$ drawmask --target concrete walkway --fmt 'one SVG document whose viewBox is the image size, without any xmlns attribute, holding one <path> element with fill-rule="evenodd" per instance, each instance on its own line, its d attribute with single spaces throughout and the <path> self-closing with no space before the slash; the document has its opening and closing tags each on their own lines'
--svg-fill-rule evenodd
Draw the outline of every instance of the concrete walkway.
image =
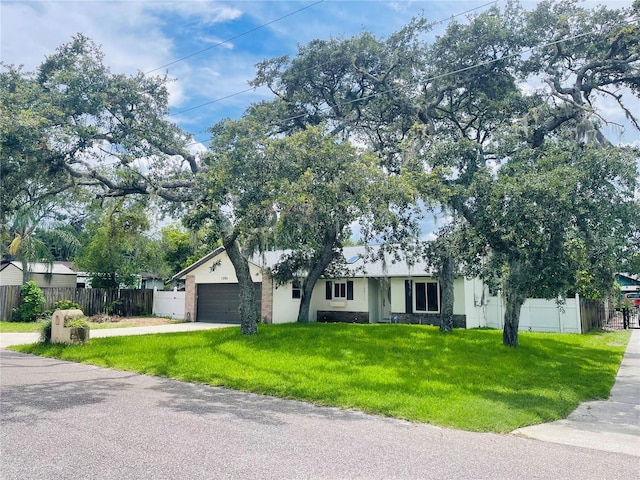
<svg viewBox="0 0 640 480">
<path fill-rule="evenodd" d="M 565 419 L 549 423 L 522 428 L 512 432 L 526 437 L 543 441 L 588 448 L 610 452 L 623 453 L 640 457 L 640 330 L 633 330 L 632 334 L 608 400 L 587 402 L 583 403 Z"/>
<path fill-rule="evenodd" d="M 149 326 L 120 328 L 98 329 L 91 330 L 90 334 L 91 338 L 102 338 L 116 336 L 123 336 L 180 332 L 184 332 L 209 329 L 231 327 L 238 327 L 238 325 L 232 324 L 206 323 L 198 322 L 183 323 Z M 38 333 L 2 333 L 0 336 L 0 349 L 13 345 L 36 343 L 41 335 Z"/>
</svg>

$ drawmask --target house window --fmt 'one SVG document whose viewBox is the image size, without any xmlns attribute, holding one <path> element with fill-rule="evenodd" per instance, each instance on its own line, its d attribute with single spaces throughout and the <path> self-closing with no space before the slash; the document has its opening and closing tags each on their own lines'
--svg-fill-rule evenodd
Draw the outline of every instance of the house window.
<svg viewBox="0 0 640 480">
<path fill-rule="evenodd" d="M 292 285 L 292 299 L 301 299 L 301 297 L 302 291 L 300 282 L 297 280 L 293 280 Z"/>
<path fill-rule="evenodd" d="M 439 312 L 439 295 L 437 282 L 415 282 L 415 310 L 418 312 Z"/>
<path fill-rule="evenodd" d="M 340 282 L 336 282 L 326 281 L 326 300 L 339 299 L 354 300 L 354 294 L 353 281 Z"/>
</svg>

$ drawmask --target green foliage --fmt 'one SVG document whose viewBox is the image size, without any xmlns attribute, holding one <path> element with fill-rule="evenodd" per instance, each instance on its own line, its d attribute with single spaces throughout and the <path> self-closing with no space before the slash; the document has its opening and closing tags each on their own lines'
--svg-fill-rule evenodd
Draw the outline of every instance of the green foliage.
<svg viewBox="0 0 640 480">
<path fill-rule="evenodd" d="M 355 325 L 315 324 L 261 325 L 260 336 L 245 337 L 235 328 L 185 333 L 96 339 L 81 348 L 73 347 L 21 346 L 12 348 L 20 351 L 183 380 L 351 409 L 415 421 L 475 431 L 509 432 L 519 427 L 565 418 L 580 402 L 608 397 L 629 338 L 629 332 L 596 332 L 585 335 L 522 333 L 520 349 L 495 348 L 501 333 L 493 330 L 457 330 L 452 335 L 442 335 L 436 328 L 411 325 Z"/>
<path fill-rule="evenodd" d="M 81 310 L 82 307 L 78 304 L 70 300 L 59 300 L 61 301 L 56 301 L 54 304 L 53 310 L 75 310 L 73 309 Z"/>
<path fill-rule="evenodd" d="M 18 321 L 33 322 L 37 320 L 38 316 L 42 314 L 44 305 L 46 300 L 42 291 L 35 281 L 29 281 L 21 286 L 21 303 L 18 308 L 14 309 L 12 319 L 14 321 Z"/>
<path fill-rule="evenodd" d="M 638 183 L 638 149 L 612 145 L 601 130 L 607 120 L 598 109 L 597 95 L 609 96 L 634 129 L 640 130 L 637 114 L 629 105 L 637 100 L 640 72 L 637 59 L 640 28 L 627 22 L 639 12 L 628 9 L 583 9 L 574 2 L 540 2 L 531 13 L 511 2 L 502 9 L 495 6 L 461 24 L 455 21 L 427 50 L 429 78 L 425 83 L 419 116 L 422 125 L 416 127 L 411 147 L 430 176 L 422 190 L 427 198 L 436 191 L 436 198 L 463 220 L 473 242 L 490 258 L 483 262 L 485 279 L 502 280 L 508 314 L 505 320 L 505 342 L 516 346 L 520 303 L 527 297 L 552 298 L 575 291 L 592 298 L 609 294 L 616 270 L 632 263 L 639 246 L 631 240 L 636 237 L 640 205 L 635 196 Z M 518 86 L 528 81 L 545 83 L 547 87 L 533 92 Z M 479 249 L 467 251 L 466 265 L 472 265 Z"/>
<path fill-rule="evenodd" d="M 52 329 L 52 321 L 50 318 L 42 323 L 41 331 L 40 332 L 39 343 L 46 344 L 51 343 Z"/>
<path fill-rule="evenodd" d="M 64 325 L 65 327 L 70 328 L 89 328 L 89 324 L 86 318 L 73 318 L 65 320 Z"/>
<path fill-rule="evenodd" d="M 164 278 L 169 272 L 164 258 L 160 240 L 150 238 L 146 234 L 150 227 L 148 215 L 144 204 L 128 202 L 120 199 L 97 211 L 97 218 L 86 226 L 81 247 L 75 262 L 80 269 L 89 272 L 93 288 L 137 288 L 139 283 L 138 275 L 144 272 L 157 274 Z"/>
</svg>

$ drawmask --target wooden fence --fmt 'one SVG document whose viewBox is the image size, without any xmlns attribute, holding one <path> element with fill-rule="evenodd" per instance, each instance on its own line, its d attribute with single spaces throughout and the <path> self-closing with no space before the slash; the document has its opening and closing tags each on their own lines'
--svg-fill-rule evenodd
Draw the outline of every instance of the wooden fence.
<svg viewBox="0 0 640 480">
<path fill-rule="evenodd" d="M 591 300 L 580 297 L 580 316 L 582 333 L 585 333 L 593 329 L 602 328 L 608 319 L 608 309 L 606 303 L 600 300 Z"/>
<path fill-rule="evenodd" d="M 63 300 L 70 300 L 80 305 L 85 315 L 90 316 L 104 313 L 123 316 L 151 315 L 153 307 L 153 290 L 147 289 L 105 289 L 91 288 L 87 289 L 67 288 L 42 288 L 42 289 L 46 300 L 44 310 L 50 310 L 54 308 L 54 303 Z M 1 286 L 0 291 L 0 319 L 9 321 L 13 309 L 20 304 L 20 286 Z"/>
</svg>

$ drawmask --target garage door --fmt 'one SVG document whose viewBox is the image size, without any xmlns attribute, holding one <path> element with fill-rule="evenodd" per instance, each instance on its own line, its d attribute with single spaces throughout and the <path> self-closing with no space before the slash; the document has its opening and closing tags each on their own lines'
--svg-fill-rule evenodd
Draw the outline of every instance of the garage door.
<svg viewBox="0 0 640 480">
<path fill-rule="evenodd" d="M 225 323 L 240 323 L 239 304 L 239 286 L 236 284 L 199 284 L 197 296 L 197 321 L 202 322 Z M 261 283 L 254 283 L 254 287 L 256 292 L 258 312 L 260 311 L 261 301 Z"/>
</svg>

